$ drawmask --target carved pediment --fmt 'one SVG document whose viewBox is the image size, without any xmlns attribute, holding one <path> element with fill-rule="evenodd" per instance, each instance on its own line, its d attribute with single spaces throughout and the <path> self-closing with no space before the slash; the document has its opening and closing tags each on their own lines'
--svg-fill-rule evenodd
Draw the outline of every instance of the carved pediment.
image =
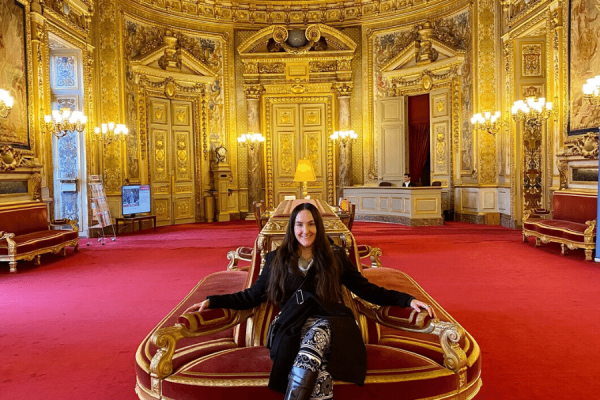
<svg viewBox="0 0 600 400">
<path fill-rule="evenodd" d="M 149 76 L 161 78 L 165 78 L 169 77 L 177 80 L 200 83 L 209 83 L 214 81 L 217 77 L 217 73 L 202 61 L 193 56 L 190 52 L 180 46 L 176 37 L 167 32 L 163 38 L 163 44 L 155 49 L 145 54 L 141 54 L 131 60 L 132 69 L 136 72 Z"/>
<path fill-rule="evenodd" d="M 435 38 L 432 37 L 425 40 L 421 39 L 414 40 L 392 59 L 382 66 L 382 72 L 384 76 L 389 78 L 413 72 L 424 68 L 431 69 L 442 69 L 444 65 L 451 65 L 464 60 L 465 53 L 462 49 L 455 48 Z"/>
<path fill-rule="evenodd" d="M 257 32 L 247 39 L 238 48 L 239 55 L 254 55 L 268 53 L 287 53 L 296 55 L 300 55 L 309 53 L 347 52 L 354 53 L 357 47 L 356 43 L 352 39 L 336 29 L 323 24 L 313 24 L 308 26 L 305 30 L 295 29 L 289 29 L 282 25 L 276 25 L 265 28 Z"/>
</svg>

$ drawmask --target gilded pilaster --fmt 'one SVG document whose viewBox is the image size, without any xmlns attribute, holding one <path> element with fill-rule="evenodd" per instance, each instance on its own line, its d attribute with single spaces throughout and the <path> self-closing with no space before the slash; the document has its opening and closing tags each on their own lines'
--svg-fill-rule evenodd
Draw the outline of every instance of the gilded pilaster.
<svg viewBox="0 0 600 400">
<path fill-rule="evenodd" d="M 551 44 L 551 51 L 548 53 L 551 54 L 550 70 L 553 71 L 552 77 L 550 82 L 553 83 L 553 103 L 557 109 L 557 119 L 553 125 L 553 140 L 549 141 L 553 144 L 553 152 L 549 154 L 557 154 L 562 152 L 567 132 L 563 110 L 567 107 L 562 107 L 565 98 L 563 94 L 562 87 L 566 86 L 564 77 L 563 60 L 563 49 L 564 45 L 563 38 L 563 11 L 562 2 L 559 2 L 549 9 L 549 20 L 550 26 L 548 30 Z M 549 187 L 555 187 L 560 184 L 559 169 L 559 161 L 554 157 L 550 157 L 549 171 L 553 171 Z"/>
<path fill-rule="evenodd" d="M 41 5 L 35 1 L 31 3 L 31 28 L 32 64 L 33 82 L 32 92 L 36 94 L 32 97 L 33 101 L 31 109 L 33 111 L 29 118 L 34 120 L 33 144 L 36 144 L 35 149 L 35 156 L 44 167 L 41 176 L 41 194 L 43 199 L 47 199 L 51 196 L 48 187 L 52 181 L 52 175 L 47 175 L 52 173 L 52 168 L 48 168 L 52 163 L 52 158 L 46 157 L 51 154 L 47 148 L 50 143 L 45 140 L 45 128 L 43 123 L 45 104 L 45 93 L 44 82 L 45 74 L 44 51 L 47 42 L 46 19 L 43 17 Z"/>
<path fill-rule="evenodd" d="M 98 122 L 119 121 L 119 74 L 118 53 L 119 45 L 117 37 L 119 15 L 115 0 L 99 0 L 99 26 L 100 30 L 99 51 L 99 59 L 101 109 Z M 106 146 L 101 143 L 102 167 L 104 182 L 107 195 L 120 195 L 120 188 L 123 181 L 122 158 L 122 145 L 120 140 Z"/>
<path fill-rule="evenodd" d="M 477 64 L 478 70 L 478 78 L 477 82 L 478 94 L 478 106 L 479 112 L 489 111 L 494 112 L 496 107 L 496 77 L 495 58 L 496 10 L 495 3 L 491 0 L 479 0 L 478 5 L 478 60 Z M 495 184 L 497 180 L 496 145 L 496 140 L 495 136 L 483 132 L 479 132 L 478 142 L 479 164 L 479 184 Z"/>
</svg>

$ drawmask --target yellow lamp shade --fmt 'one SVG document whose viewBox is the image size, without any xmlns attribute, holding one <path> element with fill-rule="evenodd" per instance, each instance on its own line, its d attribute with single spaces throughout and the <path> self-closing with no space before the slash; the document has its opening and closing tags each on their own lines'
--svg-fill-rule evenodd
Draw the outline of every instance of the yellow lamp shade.
<svg viewBox="0 0 600 400">
<path fill-rule="evenodd" d="M 306 159 L 299 159 L 298 162 L 295 174 L 294 181 L 299 182 L 304 182 L 315 181 L 316 177 L 313 169 L 310 160 Z"/>
</svg>

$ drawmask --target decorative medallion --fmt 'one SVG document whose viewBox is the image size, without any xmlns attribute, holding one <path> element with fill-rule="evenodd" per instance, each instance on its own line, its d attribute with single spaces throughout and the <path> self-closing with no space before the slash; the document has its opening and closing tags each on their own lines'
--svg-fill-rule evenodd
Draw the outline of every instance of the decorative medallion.
<svg viewBox="0 0 600 400">
<path fill-rule="evenodd" d="M 429 91 L 430 91 L 433 85 L 433 81 L 429 73 L 425 71 L 422 77 L 422 86 L 424 90 Z"/>
</svg>

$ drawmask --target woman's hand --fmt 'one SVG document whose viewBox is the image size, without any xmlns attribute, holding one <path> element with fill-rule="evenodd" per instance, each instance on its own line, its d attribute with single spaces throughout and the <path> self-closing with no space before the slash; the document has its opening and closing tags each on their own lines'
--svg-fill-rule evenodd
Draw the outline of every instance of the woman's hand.
<svg viewBox="0 0 600 400">
<path fill-rule="evenodd" d="M 187 308 L 183 313 L 200 312 L 201 312 L 209 307 L 209 300 L 206 300 L 200 303 L 197 303 Z"/>
<path fill-rule="evenodd" d="M 420 312 L 422 308 L 423 309 L 427 311 L 430 317 L 433 318 L 435 317 L 435 313 L 432 306 L 429 305 L 421 301 L 414 299 L 413 299 L 410 304 L 410 308 L 411 307 L 418 312 Z"/>
</svg>

